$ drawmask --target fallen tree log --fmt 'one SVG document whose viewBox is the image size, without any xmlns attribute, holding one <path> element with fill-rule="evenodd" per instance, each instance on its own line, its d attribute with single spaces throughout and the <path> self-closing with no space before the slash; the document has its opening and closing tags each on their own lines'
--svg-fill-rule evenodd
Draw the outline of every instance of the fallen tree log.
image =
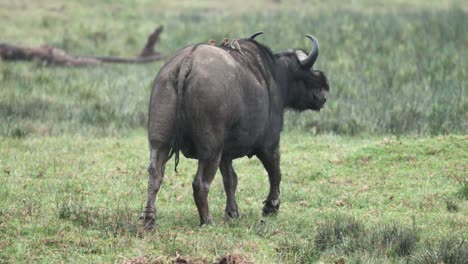
<svg viewBox="0 0 468 264">
<path fill-rule="evenodd" d="M 155 50 L 155 45 L 159 42 L 161 31 L 162 33 L 164 27 L 160 26 L 151 34 L 150 34 L 145 45 L 138 56 L 126 58 L 124 57 L 100 56 L 78 56 L 69 54 L 62 49 L 46 44 L 36 47 L 26 47 L 4 43 L 0 43 L 0 59 L 7 61 L 15 61 L 20 60 L 33 61 L 37 61 L 45 65 L 62 66 L 77 66 L 98 65 L 104 63 L 147 63 L 164 59 L 164 56 Z"/>
</svg>

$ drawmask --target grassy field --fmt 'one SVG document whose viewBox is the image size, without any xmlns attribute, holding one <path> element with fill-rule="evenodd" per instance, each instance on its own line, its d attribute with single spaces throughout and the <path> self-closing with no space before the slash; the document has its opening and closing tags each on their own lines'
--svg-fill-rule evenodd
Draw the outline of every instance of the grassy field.
<svg viewBox="0 0 468 264">
<path fill-rule="evenodd" d="M 58 137 L 3 140 L 0 146 L 1 163 L 0 216 L 0 260 L 7 262 L 118 262 L 143 256 L 148 260 L 169 261 L 178 255 L 193 261 L 212 260 L 227 254 L 241 254 L 258 263 L 307 263 L 322 261 L 327 263 L 345 259 L 347 263 L 392 263 L 397 262 L 426 263 L 425 258 L 437 263 L 459 263 L 467 258 L 468 190 L 466 175 L 468 160 L 466 153 L 468 145 L 466 136 L 448 136 L 432 138 L 363 138 L 335 136 L 314 136 L 299 132 L 287 132 L 282 143 L 283 161 L 282 207 L 277 217 L 261 217 L 262 202 L 267 194 L 268 177 L 257 160 L 244 158 L 234 162 L 239 178 L 238 201 L 241 219 L 234 221 L 223 220 L 225 197 L 220 174 L 215 177 L 210 194 L 210 203 L 216 227 L 198 228 L 198 215 L 192 197 L 191 184 L 196 162 L 182 159 L 178 175 L 169 170 L 157 199 L 158 215 L 157 230 L 150 232 L 142 230 L 137 220 L 144 205 L 146 192 L 146 142 L 144 136 L 140 134 L 124 138 L 105 138 L 101 139 Z M 443 243 L 451 243 L 446 249 Z"/>
<path fill-rule="evenodd" d="M 467 46 L 468 4 L 464 1 L 424 1 L 420 0 L 290 1 L 213 1 L 148 1 L 62 1 L 41 0 L 37 1 L 0 1 L 1 42 L 33 46 L 49 43 L 75 54 L 131 56 L 139 52 L 150 32 L 160 24 L 165 27 L 158 50 L 169 55 L 187 44 L 228 37 L 243 37 L 261 29 L 266 33 L 257 39 L 277 51 L 292 48 L 310 49 L 310 44 L 303 34 L 310 33 L 319 38 L 321 50 L 316 66 L 328 75 L 331 92 L 326 106 L 321 112 L 287 113 L 282 141 L 282 205 L 277 217 L 261 217 L 262 202 L 267 194 L 268 178 L 256 159 L 239 159 L 234 165 L 239 176 L 238 201 L 241 219 L 234 221 L 223 218 L 225 198 L 220 175 L 216 176 L 210 192 L 210 207 L 217 226 L 198 228 L 199 217 L 193 201 L 191 183 L 197 164 L 192 160 L 182 159 L 177 174 L 169 169 L 157 199 L 157 229 L 150 232 L 141 229 L 138 219 L 146 200 L 148 150 L 145 125 L 151 84 L 163 62 L 141 65 L 109 65 L 85 68 L 50 67 L 32 62 L 0 62 L 0 263 L 120 263 L 129 260 L 139 263 L 170 263 L 178 258 L 197 263 L 211 263 L 223 256 L 256 263 L 464 263 L 468 258 L 468 159 Z"/>
</svg>

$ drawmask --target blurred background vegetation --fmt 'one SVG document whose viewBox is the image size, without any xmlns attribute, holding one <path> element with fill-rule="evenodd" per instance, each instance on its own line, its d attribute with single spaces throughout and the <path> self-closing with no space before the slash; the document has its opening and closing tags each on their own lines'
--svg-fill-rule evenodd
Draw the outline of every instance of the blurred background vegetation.
<svg viewBox="0 0 468 264">
<path fill-rule="evenodd" d="M 149 33 L 159 24 L 165 27 L 158 50 L 170 56 L 179 48 L 191 43 L 203 43 L 212 38 L 220 40 L 224 37 L 243 37 L 260 30 L 266 33 L 257 39 L 277 51 L 292 48 L 310 49 L 310 43 L 303 35 L 312 33 L 320 40 L 321 48 L 316 68 L 325 71 L 329 78 L 331 91 L 327 104 L 320 114 L 309 112 L 304 114 L 288 113 L 286 120 L 286 129 L 299 129 L 316 133 L 357 134 L 410 134 L 427 135 L 457 133 L 466 133 L 468 124 L 466 93 L 468 35 L 465 28 L 468 22 L 466 1 L 373 1 L 367 0 L 345 1 L 269 1 L 216 1 L 212 0 L 198 1 L 60 1 L 42 0 L 38 1 L 0 1 L 0 19 L 3 23 L 1 42 L 33 46 L 48 43 L 74 54 L 127 56 L 136 54 L 142 47 Z M 144 65 L 109 65 L 85 68 L 57 68 L 22 62 L 14 63 L 0 62 L 0 135 L 14 137 L 69 134 L 98 136 L 111 135 L 125 135 L 136 129 L 145 129 L 149 95 L 152 82 L 163 62 Z"/>
</svg>

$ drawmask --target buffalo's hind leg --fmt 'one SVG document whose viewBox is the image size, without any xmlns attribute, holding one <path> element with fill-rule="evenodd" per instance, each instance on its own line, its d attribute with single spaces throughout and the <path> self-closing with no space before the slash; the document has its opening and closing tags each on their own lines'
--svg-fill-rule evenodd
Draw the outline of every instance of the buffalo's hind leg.
<svg viewBox="0 0 468 264">
<path fill-rule="evenodd" d="M 193 189 L 194 193 L 194 199 L 199 213 L 200 219 L 200 226 L 207 225 L 213 225 L 214 223 L 208 207 L 208 195 L 211 183 L 215 175 L 219 165 L 221 155 L 217 154 L 210 158 L 199 159 L 197 172 L 194 180 L 192 184 Z"/>
<path fill-rule="evenodd" d="M 154 146 L 153 147 L 153 143 L 150 150 L 150 160 L 148 168 L 149 177 L 148 178 L 148 191 L 147 204 L 145 209 L 140 217 L 142 223 L 146 229 L 150 229 L 154 228 L 156 215 L 155 203 L 155 199 L 158 192 L 164 176 L 165 163 L 167 162 L 168 153 L 170 148 L 164 145 Z"/>
<path fill-rule="evenodd" d="M 226 216 L 234 219 L 238 218 L 238 209 L 237 204 L 235 198 L 235 194 L 238 180 L 235 172 L 232 165 L 232 159 L 222 158 L 219 166 L 223 179 L 224 188 L 226 193 L 227 198 L 225 212 Z"/>
<path fill-rule="evenodd" d="M 270 185 L 270 190 L 266 200 L 264 202 L 263 215 L 267 215 L 278 212 L 280 204 L 280 184 L 281 180 L 280 161 L 280 157 L 279 144 L 271 148 L 263 150 L 258 153 L 257 156 L 262 163 L 268 174 Z"/>
</svg>

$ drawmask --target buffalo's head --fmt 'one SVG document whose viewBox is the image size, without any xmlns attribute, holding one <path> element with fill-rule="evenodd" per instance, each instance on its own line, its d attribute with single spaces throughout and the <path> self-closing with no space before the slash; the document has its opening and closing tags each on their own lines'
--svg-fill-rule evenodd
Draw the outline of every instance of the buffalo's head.
<svg viewBox="0 0 468 264">
<path fill-rule="evenodd" d="M 308 56 L 303 50 L 292 50 L 290 49 L 276 54 L 277 58 L 287 69 L 286 80 L 287 91 L 286 98 L 286 106 L 301 111 L 309 109 L 319 111 L 325 104 L 329 87 L 328 81 L 326 75 L 321 71 L 313 69 L 313 66 L 318 56 L 319 50 L 319 45 L 317 39 L 310 35 L 306 35 L 313 43 L 313 47 Z"/>
</svg>

